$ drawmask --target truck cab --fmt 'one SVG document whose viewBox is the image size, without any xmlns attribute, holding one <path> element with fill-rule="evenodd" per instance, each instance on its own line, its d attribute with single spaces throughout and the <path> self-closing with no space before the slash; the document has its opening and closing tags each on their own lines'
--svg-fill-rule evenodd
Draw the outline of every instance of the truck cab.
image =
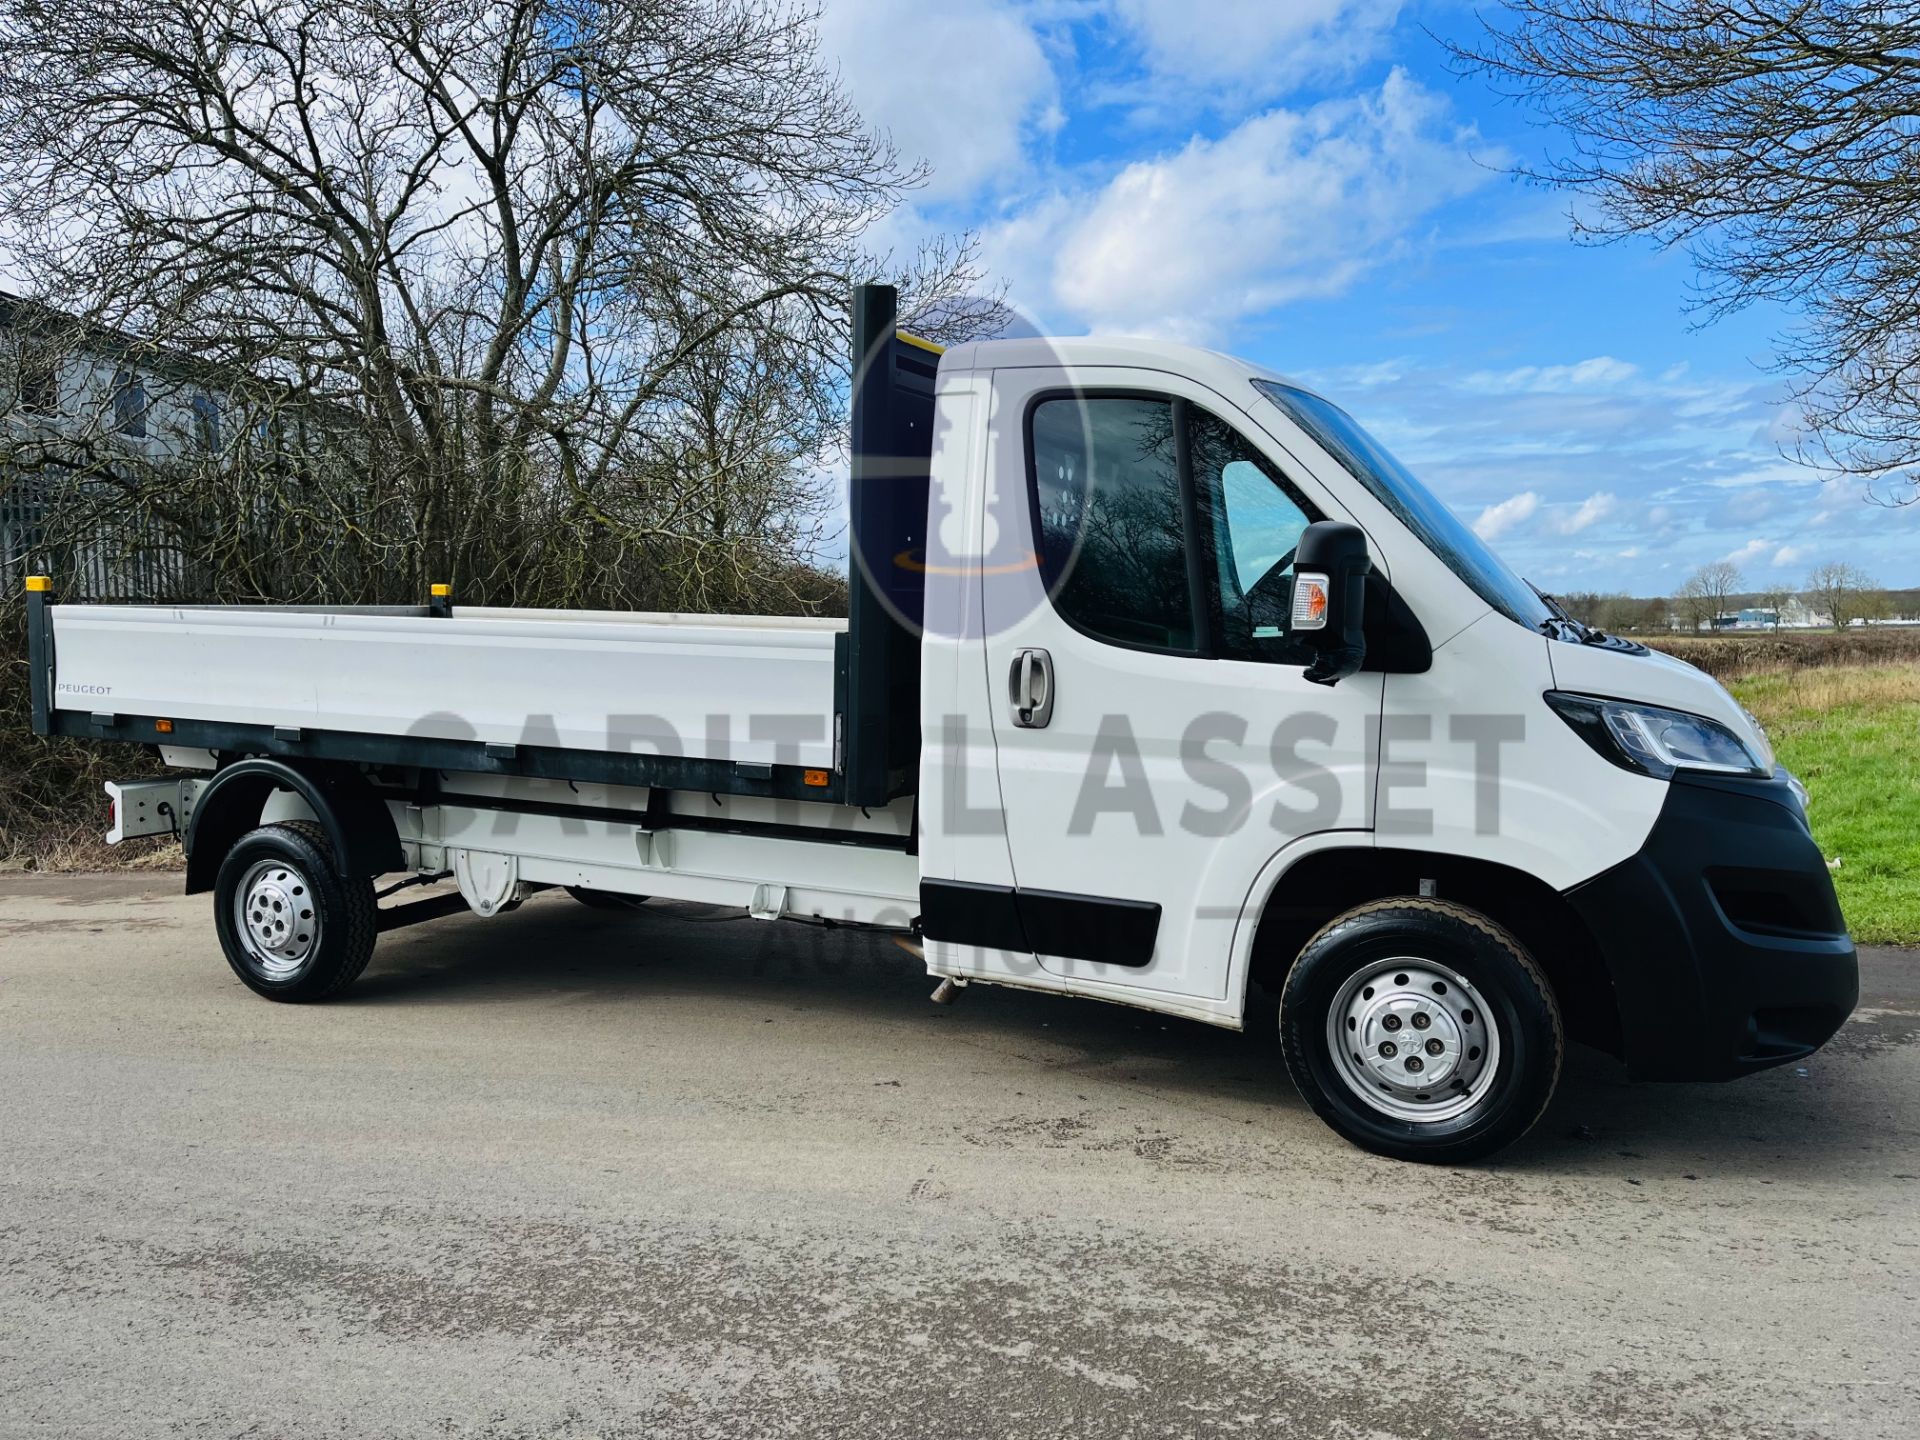
<svg viewBox="0 0 1920 1440">
<path fill-rule="evenodd" d="M 1335 1124 L 1397 1135 L 1453 1111 L 1494 1060 L 1471 1040 L 1495 999 L 1432 964 L 1436 930 L 1479 920 L 1530 961 L 1565 1025 L 1652 1079 L 1726 1078 L 1805 1055 L 1835 1030 L 1855 1001 L 1855 961 L 1795 780 L 1775 766 L 1764 732 L 1719 684 L 1691 666 L 1575 624 L 1516 574 L 1330 398 L 1232 357 L 1159 343 L 1068 339 L 970 344 L 942 357 L 931 484 L 953 552 L 930 564 L 922 679 L 923 912 L 931 964 L 942 973 L 1123 1000 L 1218 1023 L 1243 1024 L 1250 986 L 1266 982 L 1308 1006 L 1314 955 L 1357 911 L 1394 936 L 1356 990 L 1316 1006 L 1289 1053 L 1305 1092 L 1332 1095 Z M 1329 522 L 1360 532 L 1369 573 L 1355 590 L 1364 658 L 1332 683 L 1313 669 L 1330 629 L 1297 629 L 1303 541 Z"/>
<path fill-rule="evenodd" d="M 181 832 L 233 971 L 269 999 L 322 999 L 360 973 L 379 930 L 423 917 L 376 907 L 376 876 L 455 884 L 447 903 L 493 917 L 549 885 L 606 906 L 660 896 L 739 905 L 757 917 L 883 926 L 914 938 L 944 995 L 982 983 L 1085 995 L 1238 1030 L 1277 996 L 1282 1055 L 1307 1102 L 1354 1144 L 1399 1158 L 1462 1162 L 1523 1135 L 1549 1103 L 1569 1038 L 1609 1049 L 1644 1079 L 1726 1079 L 1805 1056 L 1831 1036 L 1856 1003 L 1856 959 L 1796 781 L 1776 764 L 1764 733 L 1719 684 L 1690 666 L 1579 625 L 1521 578 L 1329 396 L 1233 357 L 1155 341 L 993 340 L 942 350 L 895 330 L 890 291 L 866 286 L 855 296 L 849 617 L 843 622 L 474 609 L 439 596 L 416 612 L 52 605 L 46 582 L 30 596 L 36 729 L 154 744 L 195 778 L 114 786 L 117 834 Z"/>
</svg>

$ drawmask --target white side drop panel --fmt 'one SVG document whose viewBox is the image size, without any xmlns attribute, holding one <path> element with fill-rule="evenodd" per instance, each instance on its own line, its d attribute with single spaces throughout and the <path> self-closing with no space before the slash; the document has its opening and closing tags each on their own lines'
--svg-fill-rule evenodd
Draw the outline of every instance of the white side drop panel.
<svg viewBox="0 0 1920 1440">
<path fill-rule="evenodd" d="M 617 750 L 829 768 L 833 765 L 834 643 L 844 621 L 461 608 L 451 618 L 265 609 L 90 605 L 54 607 L 57 707 L 90 712 L 600 751 Z"/>
</svg>

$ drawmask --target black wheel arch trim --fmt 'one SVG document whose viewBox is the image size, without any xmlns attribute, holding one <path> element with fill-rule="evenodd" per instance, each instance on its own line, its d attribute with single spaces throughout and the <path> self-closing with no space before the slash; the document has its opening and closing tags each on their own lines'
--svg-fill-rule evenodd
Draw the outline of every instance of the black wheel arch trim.
<svg viewBox="0 0 1920 1440">
<path fill-rule="evenodd" d="M 224 856 L 240 838 L 258 826 L 267 798 L 278 789 L 293 792 L 306 803 L 325 832 L 343 875 L 372 876 L 405 868 L 404 852 L 390 810 L 364 775 L 351 766 L 317 761 L 292 761 L 269 757 L 248 757 L 223 766 L 200 793 L 183 838 L 187 857 L 186 894 L 212 891 Z"/>
</svg>

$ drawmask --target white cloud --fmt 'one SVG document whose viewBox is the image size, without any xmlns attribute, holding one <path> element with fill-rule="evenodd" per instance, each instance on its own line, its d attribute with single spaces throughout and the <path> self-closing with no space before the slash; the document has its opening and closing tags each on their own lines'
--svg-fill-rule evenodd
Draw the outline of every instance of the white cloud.
<svg viewBox="0 0 1920 1440">
<path fill-rule="evenodd" d="M 1795 565 L 1804 561 L 1810 553 L 1804 548 L 1784 544 L 1775 551 L 1771 563 L 1776 567 Z"/>
<path fill-rule="evenodd" d="M 1484 393 L 1524 393 L 1551 394 L 1618 387 L 1634 379 L 1638 373 L 1637 367 L 1609 356 L 1597 356 L 1570 365 L 1526 366 L 1503 372 L 1476 372 L 1466 377 L 1464 383 L 1467 388 Z"/>
<path fill-rule="evenodd" d="M 1744 566 L 1752 564 L 1773 550 L 1775 542 L 1762 538 L 1753 538 L 1739 548 L 1726 554 L 1721 559 L 1737 566 Z"/>
<path fill-rule="evenodd" d="M 1732 490 L 1714 506 L 1714 518 L 1734 530 L 1750 530 L 1777 515 L 1792 498 L 1787 487 L 1779 484 L 1749 486 Z M 1801 484 L 1809 483 L 1803 476 Z"/>
<path fill-rule="evenodd" d="M 1015 278 L 1015 300 L 1044 310 L 1049 299 L 1092 329 L 1213 338 L 1240 319 L 1301 298 L 1337 295 L 1370 267 L 1396 256 L 1410 227 L 1434 207 L 1485 184 L 1491 173 L 1467 153 L 1475 132 L 1452 123 L 1446 102 L 1396 68 L 1378 91 L 1297 110 L 1275 109 L 1250 118 L 1219 139 L 1196 138 L 1175 153 L 1130 164 L 1094 195 L 1059 193 L 1028 209 L 988 236 L 988 263 Z M 1053 257 L 1040 294 L 1023 293 L 1019 251 Z"/>
<path fill-rule="evenodd" d="M 1531 518 L 1538 509 L 1541 502 L 1539 494 L 1532 491 L 1525 491 L 1485 508 L 1473 523 L 1473 529 L 1483 539 L 1492 541 Z"/>
<path fill-rule="evenodd" d="M 1348 367 L 1343 373 L 1344 382 L 1357 387 L 1364 388 L 1396 384 L 1401 381 L 1408 367 L 1406 362 L 1398 360 L 1390 360 Z"/>
<path fill-rule="evenodd" d="M 1555 530 L 1564 535 L 1577 534 L 1610 515 L 1617 506 L 1617 497 L 1611 492 L 1601 491 L 1591 495 L 1571 512 L 1560 517 L 1555 523 Z"/>
<path fill-rule="evenodd" d="M 1138 41 L 1144 63 L 1157 78 L 1278 95 L 1307 80 L 1342 72 L 1377 51 L 1391 29 L 1400 8 L 1399 0 L 1200 0 L 1109 0 L 1108 11 Z"/>
<path fill-rule="evenodd" d="M 1808 438 L 1808 430 L 1801 407 L 1797 404 L 1789 402 L 1776 406 L 1761 432 L 1761 437 L 1765 443 L 1776 447 L 1789 448 Z"/>
<path fill-rule="evenodd" d="M 935 7 L 916 0 L 829 0 L 819 20 L 822 52 L 838 64 L 848 92 L 867 123 L 888 133 L 908 163 L 924 160 L 932 170 L 924 195 L 937 200 L 959 200 L 996 188 L 1027 169 L 1026 142 L 1036 131 L 1047 131 L 1060 123 L 1054 74 L 1034 29 L 1016 8 L 1002 0 L 945 0 Z"/>
</svg>

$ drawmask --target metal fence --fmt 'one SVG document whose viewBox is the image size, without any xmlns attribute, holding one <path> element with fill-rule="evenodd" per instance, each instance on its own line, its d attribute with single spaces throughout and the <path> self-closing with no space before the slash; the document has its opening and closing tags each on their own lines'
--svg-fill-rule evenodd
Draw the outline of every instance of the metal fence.
<svg viewBox="0 0 1920 1440">
<path fill-rule="evenodd" d="M 114 519 L 98 516 L 84 482 L 50 467 L 32 471 L 0 472 L 0 597 L 19 593 L 27 574 L 44 573 L 56 576 L 59 596 L 68 600 L 151 601 L 185 598 L 188 572 L 179 547 L 158 521 L 142 518 Z"/>
</svg>

